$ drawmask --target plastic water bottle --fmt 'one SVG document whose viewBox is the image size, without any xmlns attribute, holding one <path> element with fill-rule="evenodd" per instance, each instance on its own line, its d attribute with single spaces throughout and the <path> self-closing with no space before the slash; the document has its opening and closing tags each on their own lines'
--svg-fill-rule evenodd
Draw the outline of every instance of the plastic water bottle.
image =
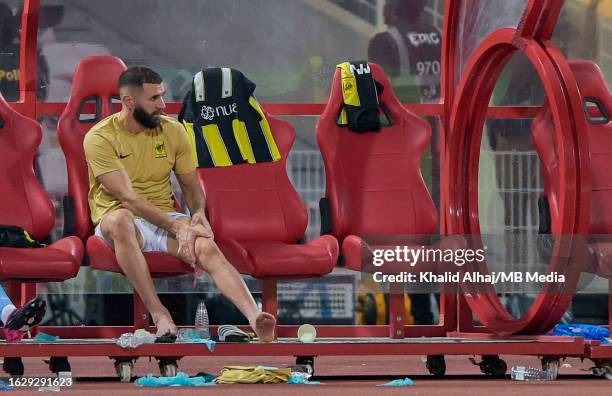
<svg viewBox="0 0 612 396">
<path fill-rule="evenodd" d="M 524 381 L 552 381 L 556 379 L 557 374 L 557 370 L 547 370 L 547 371 L 531 367 L 523 366 L 513 366 L 511 372 L 511 378 L 515 380 Z"/>
<path fill-rule="evenodd" d="M 199 338 L 208 339 L 210 338 L 209 318 L 208 314 L 204 300 L 199 301 L 195 317 L 195 331 Z"/>
</svg>

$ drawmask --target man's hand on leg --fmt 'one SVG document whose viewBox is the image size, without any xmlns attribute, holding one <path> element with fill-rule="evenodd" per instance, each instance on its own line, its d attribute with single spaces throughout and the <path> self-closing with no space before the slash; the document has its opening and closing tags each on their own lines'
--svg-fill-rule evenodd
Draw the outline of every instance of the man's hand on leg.
<svg viewBox="0 0 612 396">
<path fill-rule="evenodd" d="M 201 236 L 211 239 L 214 239 L 214 234 L 211 227 L 209 222 L 205 215 L 204 211 L 200 210 L 195 212 L 192 217 L 190 222 L 191 226 L 195 227 L 200 226 L 203 231 L 206 234 Z"/>
<path fill-rule="evenodd" d="M 184 221 L 177 219 L 174 227 L 176 240 L 178 243 L 177 257 L 182 261 L 194 267 L 195 267 L 197 261 L 195 251 L 195 239 L 198 237 L 205 237 L 207 234 L 205 229 L 201 226 L 195 227 L 190 225 Z"/>
</svg>

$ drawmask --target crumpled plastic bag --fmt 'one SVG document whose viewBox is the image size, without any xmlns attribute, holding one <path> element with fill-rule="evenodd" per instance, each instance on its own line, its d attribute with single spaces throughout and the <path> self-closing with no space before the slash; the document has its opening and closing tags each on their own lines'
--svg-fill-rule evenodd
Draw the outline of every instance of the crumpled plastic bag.
<svg viewBox="0 0 612 396">
<path fill-rule="evenodd" d="M 46 342 L 53 342 L 59 339 L 60 338 L 59 336 L 51 335 L 47 334 L 43 332 L 38 332 L 36 336 L 34 338 L 35 341 Z"/>
<path fill-rule="evenodd" d="M 594 340 L 599 341 L 603 344 L 607 344 L 610 343 L 608 337 L 610 337 L 610 331 L 606 328 L 598 325 L 578 324 L 557 324 L 553 330 L 553 336 L 564 336 L 583 337 L 587 340 Z"/>
<path fill-rule="evenodd" d="M 208 378 L 202 376 L 190 377 L 185 372 L 179 372 L 175 377 L 156 377 L 151 374 L 140 378 L 135 381 L 135 385 L 141 387 L 160 387 L 183 386 L 195 387 L 202 386 L 213 386 L 217 385 Z"/>
<path fill-rule="evenodd" d="M 177 338 L 176 343 L 200 343 L 205 344 L 210 352 L 214 352 L 215 343 L 212 339 L 200 338 L 194 328 L 185 329 L 180 329 Z"/>
<path fill-rule="evenodd" d="M 310 381 L 303 375 L 302 374 L 304 373 L 292 373 L 289 379 L 288 380 L 288 384 L 295 384 L 316 385 L 321 385 L 323 384 L 319 381 Z"/>
<path fill-rule="evenodd" d="M 396 387 L 412 386 L 415 383 L 409 378 L 407 377 L 403 379 L 397 379 L 384 384 L 377 385 L 377 386 Z"/>
<path fill-rule="evenodd" d="M 14 388 L 4 382 L 5 381 L 0 380 L 0 391 L 7 390 L 13 390 Z"/>
<path fill-rule="evenodd" d="M 153 344 L 156 339 L 155 335 L 143 329 L 139 329 L 132 333 L 124 333 L 117 339 L 116 344 L 123 348 L 135 348 L 141 345 L 146 344 Z"/>
</svg>

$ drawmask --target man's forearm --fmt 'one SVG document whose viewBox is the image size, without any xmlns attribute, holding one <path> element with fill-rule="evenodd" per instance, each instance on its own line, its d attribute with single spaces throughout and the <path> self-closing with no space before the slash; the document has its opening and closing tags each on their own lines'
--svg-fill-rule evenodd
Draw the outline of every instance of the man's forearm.
<svg viewBox="0 0 612 396">
<path fill-rule="evenodd" d="M 201 190 L 193 191 L 189 189 L 184 190 L 185 197 L 189 210 L 192 215 L 197 212 L 200 211 L 204 212 L 205 208 L 205 197 Z"/>
<path fill-rule="evenodd" d="M 157 226 L 164 229 L 170 233 L 175 234 L 177 221 L 152 204 L 143 197 L 137 194 L 129 198 L 122 201 L 122 206 L 131 211 L 135 216 L 140 217 Z"/>
</svg>

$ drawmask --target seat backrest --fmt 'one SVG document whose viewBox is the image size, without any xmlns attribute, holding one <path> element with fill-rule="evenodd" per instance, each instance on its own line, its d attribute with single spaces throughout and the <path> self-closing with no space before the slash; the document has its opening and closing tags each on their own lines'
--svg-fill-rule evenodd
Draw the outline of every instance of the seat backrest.
<svg viewBox="0 0 612 396">
<path fill-rule="evenodd" d="M 433 234 L 437 227 L 437 212 L 423 179 L 420 169 L 420 161 L 432 133 L 428 123 L 404 108 L 395 95 L 389 80 L 380 66 L 370 62 L 370 68 L 374 78 L 383 88 L 379 95 L 379 102 L 384 106 L 391 117 L 393 124 L 382 128 L 377 132 L 357 133 L 349 131 L 347 127 L 337 125 L 337 119 L 343 105 L 340 68 L 335 70 L 330 98 L 316 128 L 316 137 L 324 160 L 326 175 L 326 198 L 330 201 L 332 234 L 342 241 L 345 236 L 352 234 L 359 236 L 389 234 Z"/>
<path fill-rule="evenodd" d="M 307 224 L 307 216 L 305 207 L 288 177 L 286 170 L 287 157 L 295 140 L 295 130 L 289 123 L 275 118 L 265 113 L 272 133 L 281 155 L 281 160 L 273 162 L 265 162 L 253 164 L 243 164 L 221 167 L 198 169 L 198 176 L 206 194 L 208 216 L 216 238 L 226 238 L 241 241 L 280 241 L 288 243 L 294 243 L 304 236 Z"/>
<path fill-rule="evenodd" d="M 42 138 L 41 126 L 33 120 L 24 116 L 13 110 L 0 94 L 0 146 L 2 150 L 0 156 L 0 196 L 2 200 L 0 207 L 0 224 L 20 226 L 38 239 L 43 239 L 48 236 L 55 223 L 55 212 L 48 195 L 39 182 L 34 171 L 34 159 Z"/>
<path fill-rule="evenodd" d="M 58 122 L 58 137 L 66 159 L 68 178 L 68 188 L 74 204 L 75 228 L 73 233 L 84 240 L 92 234 L 93 230 L 88 202 L 89 183 L 87 166 L 83 146 L 83 141 L 86 133 L 100 120 L 114 114 L 112 101 L 119 98 L 118 81 L 120 75 L 126 68 L 125 64 L 118 58 L 111 56 L 89 56 L 80 61 L 75 70 L 70 96 L 67 105 Z M 84 117 L 93 113 L 85 107 L 91 102 L 95 109 L 93 116 Z"/>
<path fill-rule="evenodd" d="M 612 174 L 608 168 L 612 162 L 612 123 L 609 118 L 612 111 L 612 96 L 601 70 L 594 62 L 580 60 L 574 60 L 568 62 L 576 80 L 584 108 L 584 113 L 587 119 L 587 135 L 591 166 L 591 212 L 589 230 L 589 234 L 612 234 Z M 540 112 L 533 122 L 531 130 L 534 145 L 541 159 L 544 184 L 544 193 L 548 201 L 553 226 L 558 218 L 559 190 L 559 171 L 554 134 L 554 126 L 549 105 L 544 103 Z"/>
</svg>

